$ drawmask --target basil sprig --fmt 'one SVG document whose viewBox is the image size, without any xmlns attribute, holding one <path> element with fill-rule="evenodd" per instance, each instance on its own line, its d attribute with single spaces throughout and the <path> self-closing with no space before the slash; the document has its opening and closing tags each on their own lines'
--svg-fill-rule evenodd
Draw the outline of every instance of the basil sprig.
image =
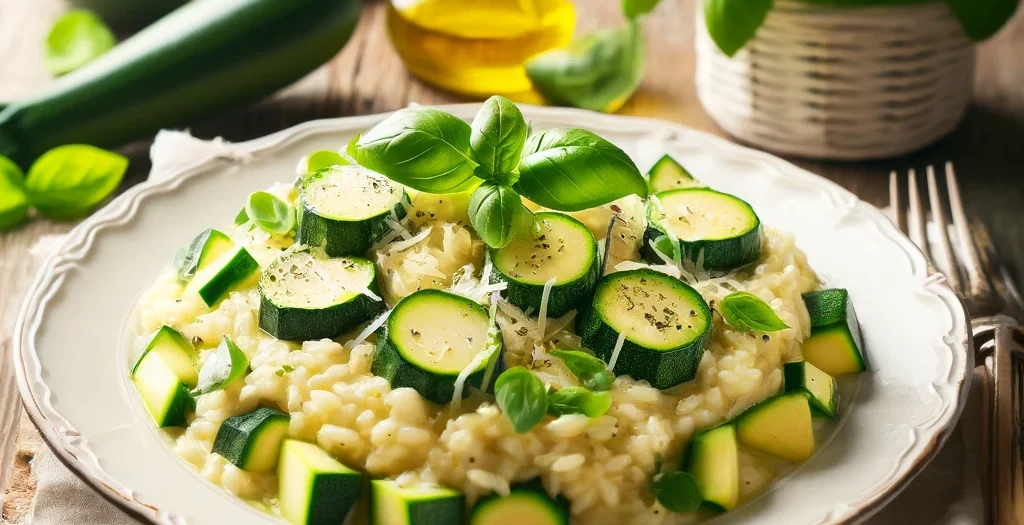
<svg viewBox="0 0 1024 525">
<path fill-rule="evenodd" d="M 706 27 L 711 38 L 724 54 L 732 56 L 745 46 L 761 27 L 773 5 L 773 0 L 702 0 Z M 969 38 L 976 42 L 984 40 L 995 34 L 1011 18 L 1018 7 L 1020 0 L 945 0 L 953 14 L 958 20 Z M 801 0 L 805 3 L 838 8 L 897 5 L 921 3 L 929 0 Z"/>
<path fill-rule="evenodd" d="M 457 192 L 476 188 L 471 198 L 470 221 L 487 246 L 498 248 L 505 246 L 517 235 L 525 232 L 533 222 L 532 215 L 522 204 L 520 196 L 555 210 L 574 211 L 604 204 L 630 194 L 647 195 L 647 187 L 637 167 L 621 149 L 589 131 L 575 129 L 546 131 L 527 138 L 529 128 L 518 108 L 508 99 L 496 96 L 484 103 L 471 126 L 457 117 L 437 109 L 411 108 L 400 110 L 353 140 L 346 151 L 360 164 L 418 191 L 437 194 Z"/>
<path fill-rule="evenodd" d="M 12 161 L 0 155 L 0 231 L 11 229 L 21 224 L 27 218 L 29 203 L 24 187 L 24 175 L 20 168 Z"/>
<path fill-rule="evenodd" d="M 319 150 L 302 159 L 304 166 L 300 167 L 299 171 L 306 176 L 313 174 L 320 170 L 328 168 L 337 165 L 343 166 L 351 164 L 340 153 L 330 150 Z"/>
<path fill-rule="evenodd" d="M 62 16 L 51 29 L 46 38 L 45 63 L 49 72 L 55 75 L 63 75 L 81 67 L 113 48 L 116 43 L 113 33 L 95 14 L 87 10 L 72 10 Z"/>
<path fill-rule="evenodd" d="M 574 350 L 559 350 L 552 350 L 550 354 L 561 359 L 566 367 L 584 387 L 592 391 L 605 391 L 610 389 L 615 379 L 613 374 L 607 370 L 607 364 L 600 359 L 585 352 Z"/>
<path fill-rule="evenodd" d="M 191 392 L 194 397 L 224 389 L 245 376 L 249 368 L 249 359 L 233 342 L 229 337 L 225 336 L 213 354 L 208 358 L 199 371 L 197 387 Z"/>
<path fill-rule="evenodd" d="M 55 220 L 69 220 L 83 217 L 104 200 L 118 187 L 128 167 L 128 159 L 118 154 L 87 145 L 66 145 L 49 150 L 32 164 L 25 181 L 25 189 L 31 203 L 42 214 Z"/>
<path fill-rule="evenodd" d="M 651 484 L 651 490 L 658 502 L 668 510 L 675 513 L 695 512 L 703 501 L 698 485 L 692 475 L 684 471 L 678 471 L 669 473 L 658 473 L 653 476 Z"/>
<path fill-rule="evenodd" d="M 283 235 L 293 230 L 296 226 L 296 214 L 290 205 L 271 193 L 263 191 L 258 191 L 250 194 L 245 208 L 246 216 L 260 228 L 272 234 Z M 236 217 L 236 221 L 241 217 Z"/>
<path fill-rule="evenodd" d="M 746 292 L 734 292 L 725 297 L 721 302 L 720 310 L 723 317 L 729 325 L 742 330 L 748 330 L 764 332 L 771 332 L 789 328 L 776 314 L 768 304 L 753 294 Z"/>
<path fill-rule="evenodd" d="M 499 406 L 512 423 L 514 431 L 518 434 L 526 433 L 544 418 L 548 410 L 548 402 L 547 389 L 543 382 L 528 370 L 522 367 L 513 367 L 502 373 L 495 382 L 495 397 Z"/>
<path fill-rule="evenodd" d="M 556 417 L 567 414 L 582 414 L 590 418 L 595 418 L 605 414 L 610 407 L 612 402 L 611 395 L 607 392 L 594 392 L 582 387 L 571 386 L 562 388 L 548 395 L 548 402 L 547 413 Z"/>
</svg>

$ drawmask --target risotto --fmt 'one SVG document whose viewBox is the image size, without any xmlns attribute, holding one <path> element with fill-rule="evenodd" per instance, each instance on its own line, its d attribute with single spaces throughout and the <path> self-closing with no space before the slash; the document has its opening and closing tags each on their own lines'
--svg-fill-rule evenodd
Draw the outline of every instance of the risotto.
<svg viewBox="0 0 1024 525">
<path fill-rule="evenodd" d="M 571 234 L 593 239 L 600 263 L 584 307 L 572 302 L 559 305 L 556 277 L 542 276 L 538 297 L 546 312 L 527 306 L 498 277 L 510 248 L 490 251 L 467 219 L 468 194 L 419 194 L 409 190 L 401 214 L 392 213 L 365 252 L 375 282 L 344 287 L 368 309 L 357 318 L 331 317 L 330 326 L 345 326 L 345 333 L 302 339 L 309 321 L 289 324 L 297 294 L 309 305 L 326 285 L 359 276 L 350 264 L 294 279 L 296 288 L 278 298 L 269 293 L 275 261 L 306 252 L 294 229 L 274 233 L 243 216 L 223 232 L 225 253 L 212 253 L 221 262 L 239 250 L 249 253 L 258 269 L 210 299 L 212 285 L 193 284 L 209 272 L 200 258 L 192 282 L 182 278 L 181 264 L 159 276 L 137 304 L 135 331 L 141 348 L 164 328 L 175 331 L 196 351 L 197 383 L 181 422 L 163 425 L 173 440 L 173 450 L 207 479 L 235 495 L 292 521 L 314 523 L 311 514 L 295 519 L 284 507 L 285 446 L 279 468 L 252 468 L 230 453 L 218 452 L 225 422 L 267 407 L 282 415 L 282 432 L 287 438 L 315 445 L 358 476 L 387 481 L 394 490 L 412 487 L 441 487 L 457 491 L 465 508 L 500 502 L 531 481 L 568 512 L 569 522 L 585 524 L 656 524 L 687 523 L 753 498 L 802 454 L 759 435 L 756 410 L 796 389 L 816 416 L 829 415 L 816 391 L 789 384 L 801 380 L 786 364 L 818 363 L 821 370 L 836 370 L 835 344 L 809 294 L 820 288 L 817 277 L 791 235 L 759 224 L 755 259 L 729 271 L 711 271 L 707 248 L 691 262 L 683 241 L 694 221 L 667 209 L 676 205 L 664 191 L 654 207 L 634 195 L 578 212 L 563 234 L 551 217 L 547 242 L 536 236 L 527 243 L 542 254 L 563 252 L 549 245 Z M 707 303 L 707 332 L 684 344 L 700 346 L 691 365 L 681 360 L 646 368 L 645 347 L 612 318 L 599 320 L 601 295 L 617 292 L 609 283 L 635 275 L 644 283 L 665 280 L 696 292 L 693 301 Z M 468 302 L 453 305 L 480 313 L 480 336 L 497 334 L 498 357 L 465 364 L 479 354 L 450 342 L 431 363 L 459 362 L 456 384 L 403 381 L 401 373 L 381 372 L 382 338 L 396 339 L 398 360 L 407 358 L 397 327 L 416 322 L 411 301 L 432 288 Z M 543 384 L 549 398 L 570 387 L 588 395 L 606 392 L 610 402 L 601 410 L 551 410 L 525 430 L 501 406 L 500 377 L 523 368 Z M 709 429 L 736 427 L 735 464 L 702 472 L 694 437 Z M 678 470 L 692 474 L 705 504 L 685 511 L 667 508 L 654 480 Z M 558 352 L 573 349 L 602 359 L 615 374 L 605 390 L 584 392 L 582 376 Z M 734 320 L 730 296 L 765 304 L 779 328 L 755 330 Z M 249 362 L 236 381 L 221 373 L 219 386 L 210 387 L 208 361 L 220 359 L 227 339 Z M 649 330 L 673 323 L 682 331 L 701 332 L 699 307 L 665 320 L 645 312 Z M 294 184 L 272 186 L 267 192 L 289 206 L 311 213 Z M 735 497 L 716 500 L 711 494 L 721 469 L 735 469 Z M 371 504 L 361 496 L 349 520 L 366 523 Z M 671 215 L 658 238 L 651 237 L 652 212 Z M 702 210 L 684 209 L 708 217 L 724 209 L 714 202 Z M 803 349 L 813 334 L 823 340 L 814 344 L 815 361 Z M 275 338 L 269 331 L 296 330 L 300 337 Z M 399 523 L 384 515 L 376 502 L 375 523 Z M 572 253 L 584 251 L 582 243 L 564 241 Z M 429 321 L 411 336 L 430 335 Z M 427 307 L 443 317 L 442 302 Z M 143 384 L 136 381 L 152 413 Z M 603 343 L 601 330 L 614 330 Z M 267 461 L 277 463 L 276 447 Z M 267 308 L 279 313 L 269 320 Z"/>
</svg>

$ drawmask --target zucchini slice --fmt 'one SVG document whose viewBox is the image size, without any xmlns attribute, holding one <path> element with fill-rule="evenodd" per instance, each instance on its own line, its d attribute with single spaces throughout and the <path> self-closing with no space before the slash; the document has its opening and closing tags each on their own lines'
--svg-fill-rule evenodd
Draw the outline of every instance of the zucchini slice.
<svg viewBox="0 0 1024 525">
<path fill-rule="evenodd" d="M 774 396 L 745 411 L 736 419 L 736 431 L 740 442 L 749 447 L 769 454 L 790 462 L 800 462 L 809 458 L 814 452 L 815 444 L 810 406 L 807 397 L 801 392 L 789 392 Z"/>
<path fill-rule="evenodd" d="M 380 297 L 375 265 L 371 261 L 357 257 L 325 258 L 306 251 L 298 251 L 282 257 L 270 264 L 262 274 L 258 285 L 261 297 L 259 328 L 279 339 L 300 341 L 333 338 L 345 333 L 373 317 L 385 307 Z"/>
<path fill-rule="evenodd" d="M 323 248 L 330 257 L 363 254 L 375 243 L 392 230 L 387 221 L 392 215 L 401 220 L 405 215 L 408 198 L 402 187 L 383 176 L 358 166 L 335 166 L 316 172 L 303 181 L 299 199 L 301 204 L 302 214 L 296 241 L 305 245 Z"/>
<path fill-rule="evenodd" d="M 696 434 L 690 444 L 687 470 L 694 477 L 703 499 L 703 505 L 719 511 L 727 511 L 732 509 L 739 503 L 739 466 L 736 430 L 731 424 L 725 424 Z"/>
<path fill-rule="evenodd" d="M 671 190 L 698 186 L 701 184 L 682 165 L 669 155 L 667 154 L 661 157 L 648 172 L 648 184 L 651 194 Z"/>
<path fill-rule="evenodd" d="M 372 373 L 388 380 L 393 388 L 411 387 L 426 399 L 439 404 L 448 404 L 452 399 L 458 376 L 471 362 L 477 354 L 492 344 L 501 345 L 500 331 L 493 342 L 488 336 L 490 322 L 488 311 L 480 305 L 466 298 L 439 290 L 427 289 L 418 291 L 401 300 L 395 307 L 378 335 L 376 351 L 371 366 Z M 469 374 L 466 384 L 480 388 L 488 360 L 484 360 Z M 464 395 L 468 395 L 468 388 L 463 388 Z"/>
<path fill-rule="evenodd" d="M 170 427 L 183 425 L 186 421 L 186 413 L 194 408 L 194 401 L 187 387 L 183 384 L 174 367 L 165 361 L 164 353 L 151 351 L 142 358 L 135 368 L 131 377 L 149 413 L 159 427 Z"/>
<path fill-rule="evenodd" d="M 193 345 L 178 331 L 168 326 L 163 326 L 155 333 L 141 353 L 130 373 L 134 376 L 143 360 L 152 352 L 160 355 L 163 361 L 187 388 L 194 388 L 198 381 L 198 374 L 197 363 L 198 355 Z"/>
<path fill-rule="evenodd" d="M 565 498 L 552 499 L 538 481 L 513 485 L 509 496 L 502 496 L 494 494 L 481 499 L 472 508 L 469 521 L 469 525 L 569 525 L 569 505 Z"/>
<path fill-rule="evenodd" d="M 362 483 L 362 474 L 343 465 L 316 445 L 288 438 L 282 445 L 277 469 L 281 515 L 294 525 L 341 525 L 359 499 Z"/>
<path fill-rule="evenodd" d="M 811 336 L 803 342 L 802 349 L 804 359 L 833 377 L 860 372 L 866 369 L 861 350 L 863 346 L 856 314 L 847 289 L 828 289 L 804 294 L 803 299 L 810 315 L 811 327 Z"/>
<path fill-rule="evenodd" d="M 648 226 L 646 230 L 643 249 L 645 258 L 654 263 L 661 263 L 663 259 L 654 252 L 654 248 L 666 256 L 674 257 L 677 249 L 680 258 L 709 271 L 727 272 L 755 261 L 760 257 L 763 239 L 761 222 L 750 205 L 737 197 L 706 188 L 694 187 L 657 193 L 647 204 Z"/>
<path fill-rule="evenodd" d="M 261 473 L 268 473 L 275 470 L 280 455 L 282 442 L 287 438 L 290 420 L 288 415 L 268 407 L 260 407 L 252 412 L 226 419 L 220 427 L 213 444 L 212 452 L 220 455 L 243 470 Z"/>
<path fill-rule="evenodd" d="M 551 279 L 555 279 L 548 298 L 547 315 L 552 318 L 561 316 L 587 302 L 600 271 L 597 244 L 592 233 L 583 223 L 572 217 L 561 213 L 542 212 L 536 213 L 539 235 L 516 239 L 504 248 L 489 250 L 495 271 L 491 277 L 491 282 L 504 282 L 508 284 L 505 294 L 508 301 L 523 310 L 531 309 L 535 312 L 539 312 L 546 283 Z"/>
<path fill-rule="evenodd" d="M 464 523 L 465 497 L 462 492 L 442 487 L 400 487 L 392 480 L 372 480 L 370 486 L 370 525 L 433 525 L 437 524 L 460 525 Z"/>
<path fill-rule="evenodd" d="M 190 291 L 198 294 L 205 304 L 209 307 L 213 307 L 230 292 L 256 276 L 259 272 L 259 265 L 244 246 L 235 246 L 215 260 L 210 266 L 196 274 L 186 288 L 186 292 Z"/>
<path fill-rule="evenodd" d="M 832 419 L 836 417 L 838 408 L 839 394 L 835 379 L 807 361 L 785 363 L 783 368 L 785 392 L 797 391 L 803 393 L 808 397 L 813 411 Z"/>
<path fill-rule="evenodd" d="M 178 278 L 183 281 L 188 281 L 199 271 L 206 269 L 217 259 L 233 248 L 234 244 L 228 235 L 218 230 L 212 229 L 207 229 L 194 238 L 187 246 L 181 249 L 175 257 L 175 266 L 178 271 Z"/>
<path fill-rule="evenodd" d="M 645 268 L 610 274 L 602 278 L 597 285 L 592 305 L 581 312 L 575 325 L 584 345 L 607 362 L 613 363 L 615 375 L 627 374 L 638 380 L 644 380 L 659 389 L 665 389 L 693 379 L 710 337 L 712 325 L 711 310 L 698 292 L 678 279 Z M 625 335 L 618 355 L 614 355 L 620 334 Z"/>
</svg>

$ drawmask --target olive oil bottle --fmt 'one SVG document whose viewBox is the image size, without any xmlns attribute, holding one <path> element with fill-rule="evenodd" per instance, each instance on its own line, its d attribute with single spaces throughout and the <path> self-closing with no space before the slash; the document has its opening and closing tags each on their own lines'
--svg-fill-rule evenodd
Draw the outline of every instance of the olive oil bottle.
<svg viewBox="0 0 1024 525">
<path fill-rule="evenodd" d="M 429 83 L 457 93 L 481 97 L 500 93 L 521 100 L 530 100 L 531 85 L 524 68 L 524 62 L 538 53 L 566 45 L 571 41 L 575 27 L 575 9 L 569 0 L 391 0 L 388 11 L 388 30 L 394 46 L 411 72 Z"/>
</svg>

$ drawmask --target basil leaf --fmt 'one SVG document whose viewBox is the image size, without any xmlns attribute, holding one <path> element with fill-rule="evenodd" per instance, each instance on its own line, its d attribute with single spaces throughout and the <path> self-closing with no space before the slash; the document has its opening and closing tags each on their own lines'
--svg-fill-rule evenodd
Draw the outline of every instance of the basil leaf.
<svg viewBox="0 0 1024 525">
<path fill-rule="evenodd" d="M 496 402 L 512 423 L 514 430 L 517 434 L 526 433 L 542 420 L 547 413 L 548 403 L 546 388 L 542 381 L 524 367 L 513 367 L 502 373 L 495 382 Z"/>
<path fill-rule="evenodd" d="M 490 248 L 501 248 L 509 244 L 514 237 L 528 230 L 534 219 L 533 214 L 524 206 L 518 193 L 512 187 L 492 182 L 485 182 L 474 191 L 470 198 L 468 212 L 471 223 L 479 236 Z"/>
<path fill-rule="evenodd" d="M 693 512 L 699 509 L 702 502 L 702 496 L 695 480 L 690 473 L 682 471 L 670 473 L 658 473 L 652 478 L 651 489 L 653 494 L 659 503 L 671 512 L 680 513 Z"/>
<path fill-rule="evenodd" d="M 294 229 L 296 225 L 295 213 L 290 205 L 271 193 L 263 191 L 258 191 L 250 194 L 245 210 L 248 217 L 258 226 L 269 233 L 280 235 L 286 234 Z"/>
<path fill-rule="evenodd" d="M 725 55 L 732 57 L 752 38 L 763 24 L 773 4 L 773 0 L 702 0 L 706 27 L 711 38 Z"/>
<path fill-rule="evenodd" d="M 245 206 L 239 212 L 234 219 L 234 225 L 239 226 L 249 221 L 249 217 Z"/>
<path fill-rule="evenodd" d="M 622 0 L 622 9 L 624 13 L 628 18 L 633 19 L 645 15 L 655 8 L 660 1 L 661 0 Z"/>
<path fill-rule="evenodd" d="M 354 147 L 353 156 L 359 164 L 384 175 L 408 187 L 429 193 L 454 193 L 472 188 L 479 180 L 472 173 L 477 164 L 470 156 L 470 137 L 472 132 L 469 124 L 453 115 L 439 110 L 427 108 L 409 108 L 398 111 L 360 136 Z"/>
<path fill-rule="evenodd" d="M 647 183 L 629 156 L 615 145 L 591 132 L 580 129 L 555 129 L 536 134 L 528 140 L 519 168 L 521 176 L 515 188 L 530 200 L 542 206 L 562 211 L 578 211 L 601 205 L 631 194 L 647 197 Z"/>
<path fill-rule="evenodd" d="M 1001 29 L 1014 14 L 1019 4 L 1019 0 L 946 0 L 953 14 L 960 22 L 969 38 L 974 41 L 982 41 L 992 36 Z"/>
<path fill-rule="evenodd" d="M 574 42 L 570 46 L 541 53 L 528 61 L 525 67 L 532 84 L 544 97 L 556 104 L 576 107 L 596 111 L 613 112 L 619 109 L 636 90 L 642 81 L 644 68 L 644 46 L 642 32 L 637 23 L 631 23 L 621 28 L 596 31 Z"/>
<path fill-rule="evenodd" d="M 31 203 L 40 213 L 52 219 L 61 220 L 75 219 L 85 216 L 97 205 L 105 199 L 118 187 L 128 166 L 128 159 L 118 154 L 86 145 L 68 145 L 55 148 L 42 155 L 30 168 L 25 184 L 25 188 Z"/>
<path fill-rule="evenodd" d="M 511 185 L 518 178 L 515 171 L 528 135 L 528 127 L 519 108 L 509 99 L 499 96 L 492 96 L 482 106 L 473 121 L 470 143 L 473 155 L 480 165 L 477 169 L 477 176 Z"/>
<path fill-rule="evenodd" d="M 216 350 L 204 363 L 199 372 L 197 386 L 192 392 L 193 397 L 224 389 L 245 376 L 249 368 L 249 361 L 247 357 L 233 342 L 229 337 L 225 336 Z"/>
<path fill-rule="evenodd" d="M 63 15 L 51 29 L 46 38 L 45 57 L 46 68 L 52 75 L 63 75 L 81 67 L 113 48 L 116 42 L 115 37 L 107 26 L 92 12 L 85 10 L 72 10 Z"/>
<path fill-rule="evenodd" d="M 567 414 L 583 414 L 590 418 L 596 418 L 607 412 L 611 405 L 612 399 L 608 392 L 593 392 L 581 387 L 570 386 L 560 389 L 548 396 L 548 414 L 556 417 Z"/>
<path fill-rule="evenodd" d="M 188 281 L 196 274 L 204 249 L 214 230 L 208 229 L 195 237 L 188 245 L 183 247 L 175 254 L 174 265 L 177 271 L 178 279 L 184 282 Z"/>
<path fill-rule="evenodd" d="M 24 189 L 24 179 L 22 170 L 12 161 L 6 157 L 0 156 L 0 232 L 12 229 L 20 225 L 26 220 L 29 207 L 28 198 Z"/>
<path fill-rule="evenodd" d="M 303 159 L 305 166 L 299 169 L 306 175 L 309 175 L 317 172 L 317 171 L 337 165 L 345 166 L 351 163 L 339 153 L 331 150 L 318 150 Z"/>
<path fill-rule="evenodd" d="M 734 292 L 725 297 L 721 302 L 720 309 L 723 316 L 728 324 L 739 329 L 766 332 L 776 331 L 789 328 L 775 313 L 769 305 L 753 294 L 746 292 Z"/>
<path fill-rule="evenodd" d="M 615 379 L 613 374 L 607 370 L 607 364 L 602 360 L 585 352 L 574 350 L 559 350 L 551 351 L 551 355 L 561 359 L 566 367 L 580 382 L 586 388 L 593 391 L 605 391 L 610 389 Z"/>
</svg>

